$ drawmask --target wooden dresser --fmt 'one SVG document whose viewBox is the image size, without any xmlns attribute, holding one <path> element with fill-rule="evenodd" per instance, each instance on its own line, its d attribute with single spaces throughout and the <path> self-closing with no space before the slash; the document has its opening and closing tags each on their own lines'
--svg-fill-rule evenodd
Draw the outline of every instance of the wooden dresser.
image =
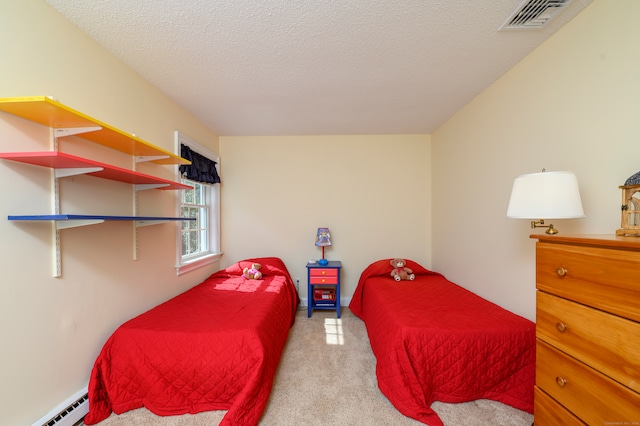
<svg viewBox="0 0 640 426">
<path fill-rule="evenodd" d="M 618 237 L 614 235 L 535 235 L 530 236 L 536 239 L 536 274 L 537 298 L 536 325 L 537 347 L 534 425 L 640 425 L 640 237 Z"/>
</svg>

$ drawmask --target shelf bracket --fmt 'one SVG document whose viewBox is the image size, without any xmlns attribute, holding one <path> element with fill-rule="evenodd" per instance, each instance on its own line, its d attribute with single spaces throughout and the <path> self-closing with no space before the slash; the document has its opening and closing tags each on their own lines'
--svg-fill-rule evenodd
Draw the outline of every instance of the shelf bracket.
<svg viewBox="0 0 640 426">
<path fill-rule="evenodd" d="M 168 185 L 170 184 L 136 184 L 135 186 L 135 190 L 138 191 L 161 188 L 170 186 Z"/>
<path fill-rule="evenodd" d="M 135 226 L 137 227 L 141 227 L 154 225 L 159 224 L 166 223 L 170 222 L 168 220 L 164 221 L 160 220 L 151 221 L 139 220 L 140 221 L 135 221 Z"/>
<path fill-rule="evenodd" d="M 103 167 L 88 167 L 86 168 L 68 168 L 54 169 L 56 178 L 60 178 L 79 175 L 98 172 L 105 170 Z"/>
<path fill-rule="evenodd" d="M 56 138 L 57 138 L 92 132 L 102 130 L 102 126 L 90 126 L 88 127 L 66 128 L 54 128 L 54 134 Z"/>
<path fill-rule="evenodd" d="M 54 246 L 53 255 L 53 276 L 57 278 L 62 276 L 61 245 L 61 238 L 59 229 L 54 222 L 51 227 L 52 237 Z M 54 169 L 50 172 L 52 176 L 51 181 L 51 192 L 52 196 L 51 201 L 51 205 L 52 213 L 56 215 L 60 213 L 60 193 L 59 182 Z M 58 140 L 56 134 L 55 129 L 50 128 L 49 132 L 50 134 L 50 143 L 52 151 L 58 151 Z"/>
<path fill-rule="evenodd" d="M 166 156 L 136 156 L 135 159 L 136 163 L 140 163 L 153 161 L 165 159 L 170 158 L 168 155 Z"/>
<path fill-rule="evenodd" d="M 105 221 L 102 219 L 79 219 L 75 220 L 71 220 L 57 221 L 55 223 L 58 230 L 62 229 L 66 229 L 76 227 L 86 226 L 103 223 Z"/>
<path fill-rule="evenodd" d="M 137 261 L 138 257 L 138 246 L 137 242 L 138 238 L 137 221 L 134 221 L 132 225 L 132 234 L 133 242 L 132 247 L 133 251 L 132 256 L 134 261 Z M 137 216 L 138 208 L 138 196 L 137 198 L 138 185 L 135 185 L 131 193 L 132 195 L 132 207 L 133 211 L 132 212 L 133 216 Z M 136 168 L 136 163 L 134 161 L 133 167 L 135 171 Z"/>
</svg>

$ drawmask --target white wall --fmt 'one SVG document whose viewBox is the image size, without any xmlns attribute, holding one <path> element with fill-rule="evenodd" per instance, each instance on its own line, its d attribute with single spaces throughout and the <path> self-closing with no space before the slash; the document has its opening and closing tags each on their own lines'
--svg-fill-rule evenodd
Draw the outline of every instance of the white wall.
<svg viewBox="0 0 640 426">
<path fill-rule="evenodd" d="M 300 297 L 306 298 L 306 264 L 308 260 L 321 258 L 321 249 L 313 245 L 318 227 L 330 227 L 333 245 L 326 249 L 326 258 L 343 262 L 342 295 L 350 299 L 363 269 L 372 262 L 384 258 L 399 257 L 410 258 L 429 268 L 431 261 L 430 237 L 431 217 L 430 174 L 430 137 L 426 135 L 352 136 L 220 137 L 222 161 L 222 244 L 225 254 L 222 262 L 226 264 L 242 258 L 257 256 L 280 256 L 294 278 L 300 278 Z"/>
<path fill-rule="evenodd" d="M 143 228 L 138 231 L 138 261 L 133 260 L 133 226 L 129 221 L 62 230 L 62 278 L 52 278 L 52 225 L 48 223 L 25 224 L 6 221 L 7 214 L 51 214 L 50 170 L 0 160 L 0 316 L 0 411 L 3 424 L 18 425 L 30 424 L 86 385 L 94 360 L 109 334 L 123 321 L 188 288 L 216 269 L 218 265 L 176 278 L 175 269 L 175 224 L 166 224 Z M 168 150 L 173 150 L 174 130 L 178 129 L 218 151 L 217 137 L 126 66 L 105 51 L 41 0 L 0 1 L 0 97 L 52 95 L 65 104 Z M 63 208 L 68 212 L 131 214 L 133 193 L 130 185 L 82 176 L 64 180 L 61 190 Z M 0 112 L 0 152 L 50 150 L 49 128 Z M 132 164 L 129 156 L 77 140 L 63 143 L 65 149 L 102 161 L 128 167 Z M 174 194 L 169 191 L 140 194 L 140 214 L 174 215 Z M 174 168 L 170 166 L 140 166 L 166 178 L 173 178 Z"/>
<path fill-rule="evenodd" d="M 633 0 L 596 0 L 580 14 L 433 134 L 433 264 L 435 269 L 468 288 L 530 319 L 535 319 L 535 240 L 528 239 L 530 234 L 544 231 L 530 229 L 528 221 L 509 219 L 505 216 L 513 179 L 520 174 L 540 171 L 571 170 L 578 176 L 586 219 L 552 221 L 562 233 L 594 233 L 613 234 L 620 225 L 621 184 L 640 169 L 640 27 L 636 24 L 640 11 L 640 2 Z"/>
</svg>

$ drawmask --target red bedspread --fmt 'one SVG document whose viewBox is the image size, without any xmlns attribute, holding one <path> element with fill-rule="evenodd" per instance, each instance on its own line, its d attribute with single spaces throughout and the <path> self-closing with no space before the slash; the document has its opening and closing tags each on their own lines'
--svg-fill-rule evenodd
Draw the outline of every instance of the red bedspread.
<svg viewBox="0 0 640 426">
<path fill-rule="evenodd" d="M 294 322 L 298 299 L 293 282 L 283 262 L 276 258 L 259 258 L 240 262 L 216 273 L 197 286 L 121 325 L 107 341 L 94 365 L 89 384 L 90 411 L 85 418 L 85 424 L 94 424 L 110 416 L 112 411 L 118 414 L 144 406 L 157 415 L 173 415 L 213 410 L 228 410 L 220 424 L 227 425 L 256 425 L 264 411 L 279 361 L 291 326 Z M 246 280 L 242 275 L 242 269 L 254 262 L 262 263 L 263 280 Z"/>
<path fill-rule="evenodd" d="M 388 275 L 392 268 L 387 259 L 371 264 L 362 274 L 349 307 L 351 311 L 365 322 L 372 349 L 377 359 L 376 371 L 379 388 L 398 410 L 407 416 L 433 426 L 443 425 L 441 420 L 430 407 L 434 401 L 457 403 L 483 399 L 495 400 L 533 414 L 533 393 L 535 378 L 535 324 L 500 307 L 447 280 L 444 276 L 427 270 L 415 262 L 407 261 L 407 265 L 417 275 L 414 281 L 395 281 Z"/>
</svg>

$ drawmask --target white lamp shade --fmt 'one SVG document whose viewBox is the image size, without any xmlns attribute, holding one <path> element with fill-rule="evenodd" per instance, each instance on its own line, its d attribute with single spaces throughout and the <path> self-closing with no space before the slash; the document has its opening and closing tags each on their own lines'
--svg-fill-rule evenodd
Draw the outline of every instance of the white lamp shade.
<svg viewBox="0 0 640 426">
<path fill-rule="evenodd" d="M 577 178 L 572 172 L 560 171 L 556 172 L 544 172 L 521 175 L 515 179 L 506 217 L 524 219 L 558 219 L 581 218 L 585 216 L 581 201 Z"/>
</svg>

